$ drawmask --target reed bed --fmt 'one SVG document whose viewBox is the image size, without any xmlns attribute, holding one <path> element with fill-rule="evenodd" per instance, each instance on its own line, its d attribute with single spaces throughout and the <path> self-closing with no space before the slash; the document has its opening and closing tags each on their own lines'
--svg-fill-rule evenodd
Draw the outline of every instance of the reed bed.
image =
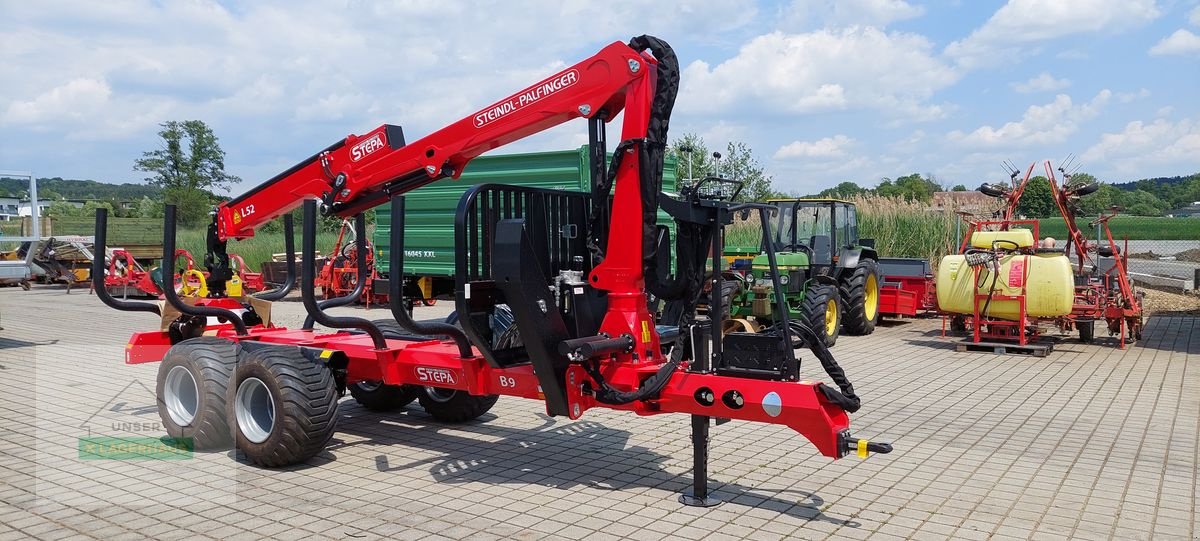
<svg viewBox="0 0 1200 541">
<path fill-rule="evenodd" d="M 956 246 L 955 223 L 958 218 L 954 209 L 942 210 L 931 209 L 927 203 L 900 198 L 871 195 L 864 195 L 849 199 L 857 207 L 860 238 L 870 238 L 875 240 L 875 245 L 881 257 L 900 257 L 927 258 L 935 267 L 943 256 L 954 251 Z M 738 220 L 726 229 L 726 242 L 727 252 L 757 252 L 761 244 L 761 228 L 756 215 L 752 215 L 746 220 Z"/>
</svg>

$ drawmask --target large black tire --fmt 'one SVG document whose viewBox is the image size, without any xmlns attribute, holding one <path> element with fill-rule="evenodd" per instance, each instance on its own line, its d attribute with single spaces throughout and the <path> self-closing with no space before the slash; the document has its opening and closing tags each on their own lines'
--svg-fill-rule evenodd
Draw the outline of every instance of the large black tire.
<svg viewBox="0 0 1200 541">
<path fill-rule="evenodd" d="M 244 355 L 234 371 L 226 399 L 229 404 L 228 424 L 234 428 L 237 447 L 251 463 L 265 467 L 283 467 L 305 462 L 323 450 L 334 433 L 338 412 L 338 394 L 332 372 L 321 363 L 304 358 L 296 347 L 266 347 Z"/>
<path fill-rule="evenodd" d="M 464 391 L 427 387 L 417 394 L 421 406 L 436 420 L 447 423 L 461 423 L 476 419 L 486 413 L 497 403 L 498 395 L 473 396 Z"/>
<path fill-rule="evenodd" d="M 1079 333 L 1079 340 L 1083 343 L 1090 343 L 1094 341 L 1095 325 L 1095 320 L 1076 320 L 1075 325 Z"/>
<path fill-rule="evenodd" d="M 880 317 L 879 303 L 881 282 L 877 263 L 871 259 L 862 259 L 853 271 L 845 272 L 839 282 L 839 292 L 845 311 L 842 325 L 845 332 L 850 335 L 868 335 L 873 332 Z"/>
<path fill-rule="evenodd" d="M 415 400 L 422 388 L 405 385 L 389 385 L 378 382 L 359 382 L 348 386 L 348 390 L 357 403 L 369 410 L 383 412 L 400 410 Z"/>
<path fill-rule="evenodd" d="M 156 393 L 159 416 L 167 435 L 186 444 L 188 440 L 195 449 L 207 450 L 228 448 L 232 441 L 232 432 L 227 421 L 226 395 L 231 375 L 237 362 L 239 346 L 228 340 L 212 337 L 196 337 L 181 342 L 169 348 L 158 368 Z"/>
<path fill-rule="evenodd" d="M 833 347 L 840 333 L 842 316 L 842 309 L 837 289 L 834 285 L 814 283 L 808 286 L 801 304 L 801 313 L 803 320 L 824 342 L 827 347 Z"/>
</svg>

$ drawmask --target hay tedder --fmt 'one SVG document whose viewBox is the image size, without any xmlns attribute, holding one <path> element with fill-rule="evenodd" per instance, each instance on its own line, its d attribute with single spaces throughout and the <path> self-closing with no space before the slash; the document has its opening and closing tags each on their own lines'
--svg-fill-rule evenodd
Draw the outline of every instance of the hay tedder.
<svg viewBox="0 0 1200 541">
<path fill-rule="evenodd" d="M 161 361 L 157 387 L 160 415 L 170 437 L 191 439 L 196 447 L 236 446 L 253 464 L 272 468 L 303 462 L 323 450 L 338 422 L 338 399 L 347 389 L 362 406 L 378 410 L 397 409 L 415 400 L 438 422 L 464 422 L 485 414 L 502 394 L 542 401 L 548 414 L 576 419 L 593 407 L 629 411 L 640 415 L 691 414 L 695 452 L 694 489 L 680 500 L 695 505 L 715 504 L 707 488 L 707 445 L 710 420 L 720 418 L 780 424 L 798 431 L 828 458 L 890 452 L 892 446 L 851 437 L 848 414 L 859 408 L 859 400 L 841 369 L 818 340 L 806 340 L 837 387 L 801 379 L 793 347 L 797 333 L 723 339 L 694 314 L 711 252 L 713 267 L 719 267 L 723 228 L 738 210 L 755 207 L 692 195 L 677 199 L 659 193 L 666 133 L 678 83 L 678 61 L 666 42 L 644 36 L 608 45 L 597 54 L 410 144 L 399 126 L 383 125 L 361 136 L 350 135 L 246 193 L 220 206 L 209 232 L 209 296 L 186 302 L 167 288 L 166 330 L 135 333 L 127 347 L 127 363 Z M 391 319 L 373 322 L 359 317 L 335 317 L 323 311 L 345 297 L 318 301 L 313 287 L 317 212 L 354 218 L 359 276 L 367 269 L 363 211 L 391 200 L 390 269 L 401 276 L 404 270 L 404 194 L 441 178 L 457 178 L 469 160 L 492 149 L 579 117 L 587 118 L 596 180 L 592 194 L 486 184 L 469 189 L 460 201 L 455 221 L 457 324 L 414 321 L 405 308 L 400 279 L 389 282 Z M 227 296 L 227 240 L 251 237 L 255 228 L 283 215 L 286 239 L 291 239 L 290 209 L 304 207 L 299 277 L 292 267 L 282 288 L 243 299 Z M 281 328 L 270 323 L 269 304 L 298 284 L 310 321 L 301 328 Z M 647 292 L 678 306 L 678 319 L 665 328 L 648 311 Z M 623 130 L 611 166 L 605 159 L 605 123 L 623 111 Z M 512 315 L 519 340 L 496 341 L 491 321 L 501 307 Z M 654 220 L 659 205 L 676 219 L 677 237 L 673 247 Z M 160 313 L 158 305 L 100 296 L 116 309 Z M 163 254 L 174 253 L 175 210 L 166 207 Z M 103 243 L 106 215 L 97 213 L 97 243 Z M 164 273 L 173 274 L 174 258 L 166 257 Z"/>
</svg>

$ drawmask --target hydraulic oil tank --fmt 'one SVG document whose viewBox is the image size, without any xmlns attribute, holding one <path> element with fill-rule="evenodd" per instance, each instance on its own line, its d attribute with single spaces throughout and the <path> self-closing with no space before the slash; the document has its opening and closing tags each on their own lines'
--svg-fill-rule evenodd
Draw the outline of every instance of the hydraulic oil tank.
<svg viewBox="0 0 1200 541">
<path fill-rule="evenodd" d="M 1033 255 L 1014 254 L 1001 257 L 1000 272 L 995 275 L 991 262 L 980 267 L 976 274 L 963 255 L 950 255 L 943 258 L 937 273 L 936 288 L 939 308 L 946 313 L 974 314 L 974 293 L 1016 296 L 1024 291 L 1027 315 L 1033 317 L 1056 317 L 1068 315 L 1072 309 L 1074 290 L 1071 264 L 1064 254 L 1045 254 Z M 988 305 L 985 317 L 1016 321 L 1019 317 L 1019 303 L 1015 300 L 993 300 Z M 987 300 L 980 297 L 980 310 Z"/>
</svg>

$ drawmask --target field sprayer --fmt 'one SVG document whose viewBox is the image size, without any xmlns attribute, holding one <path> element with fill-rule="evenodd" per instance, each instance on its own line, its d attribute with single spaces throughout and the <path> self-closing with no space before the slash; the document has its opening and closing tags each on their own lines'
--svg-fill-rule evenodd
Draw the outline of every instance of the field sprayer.
<svg viewBox="0 0 1200 541">
<path fill-rule="evenodd" d="M 126 363 L 161 361 L 157 389 L 160 416 L 170 437 L 191 439 L 196 448 L 234 445 L 254 465 L 277 467 L 303 462 L 322 450 L 336 428 L 339 395 L 348 388 L 359 402 L 376 410 L 402 407 L 415 399 L 436 421 L 461 422 L 480 417 L 504 394 L 544 401 L 547 414 L 577 419 L 590 408 L 601 407 L 643 414 L 684 413 L 692 415 L 695 472 L 693 491 L 680 497 L 688 505 L 711 505 L 706 472 L 708 429 L 712 417 L 781 424 L 796 430 L 829 458 L 891 452 L 891 445 L 851 437 L 848 414 L 860 408 L 851 384 L 818 339 L 808 341 L 837 387 L 799 380 L 791 333 L 725 339 L 694 315 L 711 249 L 713 268 L 719 268 L 723 228 L 744 205 L 692 196 L 677 200 L 659 193 L 668 122 L 678 84 L 678 62 L 667 43 L 644 35 L 628 43 L 614 42 L 589 58 L 408 145 L 399 126 L 385 124 L 361 136 L 350 136 L 220 207 L 209 230 L 209 296 L 185 304 L 172 288 L 164 291 L 168 306 L 179 314 L 165 323 L 168 330 L 136 333 L 128 344 Z M 317 302 L 313 284 L 318 199 L 323 213 L 354 218 L 359 261 L 366 256 L 363 211 L 390 200 L 392 227 L 389 255 L 391 272 L 404 275 L 404 193 L 440 179 L 458 177 L 467 161 L 487 151 L 578 117 L 587 117 L 596 183 L 591 194 L 487 185 L 474 187 L 463 196 L 456 214 L 456 303 L 459 324 L 415 322 L 405 309 L 400 280 L 390 282 L 389 304 L 394 321 L 332 316 L 322 310 L 341 298 Z M 302 258 L 298 280 L 291 268 L 283 288 L 253 297 L 225 297 L 226 241 L 248 237 L 270 220 L 284 215 L 285 239 L 292 239 L 289 210 L 303 206 Z M 333 332 L 273 327 L 263 301 L 277 300 L 298 283 L 308 317 Z M 667 348 L 647 307 L 647 292 L 681 306 L 675 335 Z M 498 348 L 490 338 L 489 317 L 502 304 L 511 310 L 521 340 Z M 611 166 L 605 161 L 605 123 L 623 110 L 623 130 Z M 107 305 L 126 311 L 160 312 L 156 304 L 113 299 L 99 286 L 96 292 Z M 657 202 L 675 218 L 678 234 L 673 247 L 656 220 Z M 164 254 L 174 253 L 175 208 L 168 206 L 164 216 Z M 97 243 L 103 242 L 107 217 L 97 212 Z M 664 270 L 673 258 L 675 274 Z"/>
</svg>

